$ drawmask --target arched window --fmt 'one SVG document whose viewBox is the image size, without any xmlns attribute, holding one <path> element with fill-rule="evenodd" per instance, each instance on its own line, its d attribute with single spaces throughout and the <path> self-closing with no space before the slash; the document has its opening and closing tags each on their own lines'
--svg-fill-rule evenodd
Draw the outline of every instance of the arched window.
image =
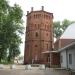
<svg viewBox="0 0 75 75">
<path fill-rule="evenodd" d="M 38 37 L 38 32 L 36 32 L 35 36 Z"/>
<path fill-rule="evenodd" d="M 36 13 L 36 18 L 38 18 L 38 15 Z"/>
<path fill-rule="evenodd" d="M 47 48 L 48 51 L 48 44 L 46 44 Z"/>
<path fill-rule="evenodd" d="M 48 33 L 45 34 L 48 36 Z"/>
<path fill-rule="evenodd" d="M 37 45 L 34 46 L 37 47 Z"/>
<path fill-rule="evenodd" d="M 35 23 L 35 27 L 36 29 L 36 25 Z"/>
<path fill-rule="evenodd" d="M 36 17 L 35 13 L 34 15 L 34 19 Z"/>
<path fill-rule="evenodd" d="M 45 19 L 45 14 L 44 17 Z"/>
</svg>

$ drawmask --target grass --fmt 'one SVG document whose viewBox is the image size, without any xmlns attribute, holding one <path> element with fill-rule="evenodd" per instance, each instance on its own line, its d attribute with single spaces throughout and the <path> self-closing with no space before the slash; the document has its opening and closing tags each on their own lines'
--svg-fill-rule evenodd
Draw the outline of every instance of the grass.
<svg viewBox="0 0 75 75">
<path fill-rule="evenodd" d="M 4 65 L 12 64 L 15 62 L 11 62 L 5 61 L 7 62 L 0 62 L 0 64 L 6 64 Z"/>
</svg>

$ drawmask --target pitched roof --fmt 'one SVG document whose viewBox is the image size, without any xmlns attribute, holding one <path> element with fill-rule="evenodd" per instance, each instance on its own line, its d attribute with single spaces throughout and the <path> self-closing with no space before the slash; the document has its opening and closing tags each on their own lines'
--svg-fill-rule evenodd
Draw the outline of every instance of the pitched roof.
<svg viewBox="0 0 75 75">
<path fill-rule="evenodd" d="M 68 27 L 62 35 L 61 35 L 60 39 L 75 39 L 75 23 L 72 24 L 68 26 Z"/>
</svg>

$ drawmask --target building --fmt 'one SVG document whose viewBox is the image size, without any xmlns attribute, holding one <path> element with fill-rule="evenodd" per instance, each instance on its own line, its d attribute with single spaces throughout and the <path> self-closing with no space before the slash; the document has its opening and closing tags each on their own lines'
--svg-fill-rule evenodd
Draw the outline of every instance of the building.
<svg viewBox="0 0 75 75">
<path fill-rule="evenodd" d="M 74 23 L 70 25 L 69 25 L 62 35 L 58 38 L 57 39 L 54 44 L 54 47 L 56 50 L 62 48 L 67 45 L 71 43 L 75 40 L 75 33 L 74 35 L 75 29 L 75 23 Z"/>
<path fill-rule="evenodd" d="M 25 52 L 24 57 L 24 64 L 32 64 L 30 63 L 35 64 L 48 64 L 50 61 L 50 54 L 48 53 L 44 53 L 47 51 L 51 51 L 53 47 L 53 13 L 52 13 L 45 11 L 44 12 L 44 8 L 42 5 L 42 9 L 38 11 L 34 11 L 32 6 L 31 11 L 32 12 L 27 11 L 27 20 L 26 31 L 25 46 L 25 50 L 24 54 Z"/>
<path fill-rule="evenodd" d="M 62 68 L 67 68 L 75 70 L 75 42 L 72 42 L 72 43 L 58 50 L 60 51 L 58 51 L 60 54 L 60 63 Z"/>
<path fill-rule="evenodd" d="M 61 36 L 59 39 L 57 39 L 54 45 L 56 53 L 60 54 L 60 59 L 59 57 L 60 63 L 61 68 L 67 68 L 75 70 L 75 33 L 74 35 L 75 29 L 75 23 L 74 23 L 70 25 L 69 25 L 67 29 L 65 31 Z"/>
</svg>

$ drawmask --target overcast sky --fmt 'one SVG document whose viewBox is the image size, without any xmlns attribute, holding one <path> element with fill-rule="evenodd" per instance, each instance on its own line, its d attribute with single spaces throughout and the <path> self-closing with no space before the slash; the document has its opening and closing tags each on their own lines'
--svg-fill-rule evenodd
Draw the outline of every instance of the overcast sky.
<svg viewBox="0 0 75 75">
<path fill-rule="evenodd" d="M 28 10 L 29 12 L 31 9 L 31 7 L 34 7 L 34 10 L 41 10 L 41 6 L 44 6 L 44 10 L 49 12 L 53 13 L 54 17 L 54 21 L 59 21 L 57 20 L 61 21 L 65 19 L 65 18 L 71 20 L 75 20 L 75 8 L 74 10 L 75 6 L 75 0 L 9 0 L 11 6 L 12 5 L 15 3 L 20 5 L 24 13 L 23 19 L 24 21 L 24 26 L 26 26 L 26 16 L 25 16 Z M 22 43 L 21 48 L 21 55 L 25 54 L 24 53 L 24 46 Z M 22 37 L 23 39 L 24 42 L 24 36 Z"/>
</svg>

